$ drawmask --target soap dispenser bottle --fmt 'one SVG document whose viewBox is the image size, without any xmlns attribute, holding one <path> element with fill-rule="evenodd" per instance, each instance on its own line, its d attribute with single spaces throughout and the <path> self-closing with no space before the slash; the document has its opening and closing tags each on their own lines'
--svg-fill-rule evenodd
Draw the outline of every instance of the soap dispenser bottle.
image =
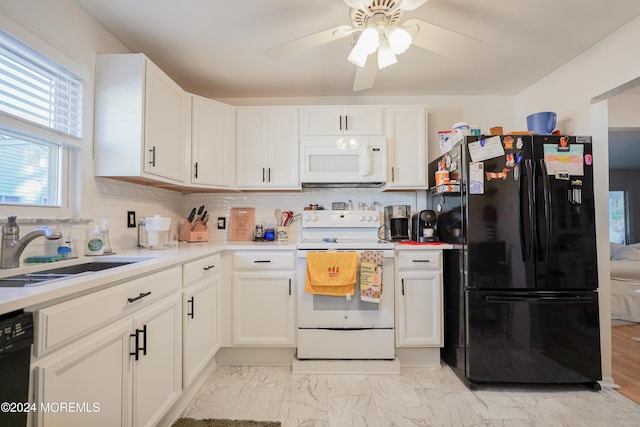
<svg viewBox="0 0 640 427">
<path fill-rule="evenodd" d="M 103 237 L 104 247 L 103 254 L 108 255 L 106 254 L 111 254 L 113 253 L 109 237 L 109 233 L 108 224 L 109 220 L 107 219 L 102 219 L 101 221 L 101 225 L 100 232 L 102 233 Z"/>
<path fill-rule="evenodd" d="M 90 235 L 87 241 L 86 250 L 87 248 L 87 255 L 103 255 L 104 251 L 104 238 L 100 230 L 98 225 L 94 225 L 94 231 Z"/>
</svg>

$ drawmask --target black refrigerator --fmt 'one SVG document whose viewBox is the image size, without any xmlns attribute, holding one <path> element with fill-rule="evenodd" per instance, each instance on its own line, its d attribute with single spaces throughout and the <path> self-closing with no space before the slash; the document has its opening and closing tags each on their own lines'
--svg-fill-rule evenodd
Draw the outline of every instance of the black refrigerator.
<svg viewBox="0 0 640 427">
<path fill-rule="evenodd" d="M 436 170 L 448 170 L 450 183 L 430 188 L 431 205 L 438 212 L 437 231 L 440 240 L 453 244 L 454 249 L 444 251 L 445 343 L 441 357 L 470 386 L 480 383 L 583 383 L 599 389 L 601 366 L 595 221 L 591 137 L 527 135 L 469 136 L 455 148 L 429 165 L 430 176 L 434 177 Z"/>
</svg>

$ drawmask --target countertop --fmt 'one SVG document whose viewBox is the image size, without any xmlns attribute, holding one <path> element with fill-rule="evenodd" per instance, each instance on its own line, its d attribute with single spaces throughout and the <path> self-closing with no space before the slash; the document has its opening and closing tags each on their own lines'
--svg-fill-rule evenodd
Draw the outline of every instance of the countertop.
<svg viewBox="0 0 640 427">
<path fill-rule="evenodd" d="M 43 264 L 35 264 L 12 269 L 0 270 L 0 278 L 13 276 L 93 261 L 98 258 L 102 261 L 136 261 L 131 264 L 75 277 L 54 280 L 42 285 L 27 287 L 0 287 L 0 315 L 20 309 L 36 310 L 40 307 L 85 294 L 110 286 L 115 283 L 122 282 L 185 263 L 209 255 L 224 251 L 245 250 L 294 251 L 297 247 L 296 243 L 246 242 L 238 241 L 226 241 L 224 242 L 189 243 L 179 243 L 177 247 L 164 250 L 133 249 L 121 251 L 112 255 L 95 257 L 91 256 L 82 256 L 72 259 Z M 426 250 L 451 249 L 453 245 L 443 244 L 396 244 L 396 250 Z"/>
</svg>

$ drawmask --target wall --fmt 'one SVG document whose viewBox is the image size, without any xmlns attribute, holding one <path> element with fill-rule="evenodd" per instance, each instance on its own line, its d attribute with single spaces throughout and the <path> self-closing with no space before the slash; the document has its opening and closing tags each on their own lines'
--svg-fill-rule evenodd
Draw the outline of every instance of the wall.
<svg viewBox="0 0 640 427">
<path fill-rule="evenodd" d="M 613 382 L 611 375 L 611 365 L 610 302 L 608 224 L 608 136 L 609 118 L 608 99 L 633 85 L 640 77 L 640 56 L 627 54 L 637 51 L 637 42 L 640 38 L 640 18 L 636 18 L 614 33 L 516 96 L 516 121 L 523 127 L 526 123 L 526 115 L 538 111 L 555 111 L 558 115 L 558 127 L 563 133 L 593 135 L 595 192 L 596 202 L 596 231 L 597 235 L 600 296 L 600 313 L 603 376 L 606 382 Z"/>
</svg>

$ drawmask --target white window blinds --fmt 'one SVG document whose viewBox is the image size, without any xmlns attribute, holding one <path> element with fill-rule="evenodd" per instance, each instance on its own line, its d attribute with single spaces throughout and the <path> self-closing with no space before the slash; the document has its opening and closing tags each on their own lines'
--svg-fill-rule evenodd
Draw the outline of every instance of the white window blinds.
<svg viewBox="0 0 640 427">
<path fill-rule="evenodd" d="M 0 31 L 0 111 L 23 120 L 78 138 L 82 137 L 82 99 L 83 81 L 78 76 L 1 30 Z"/>
</svg>

